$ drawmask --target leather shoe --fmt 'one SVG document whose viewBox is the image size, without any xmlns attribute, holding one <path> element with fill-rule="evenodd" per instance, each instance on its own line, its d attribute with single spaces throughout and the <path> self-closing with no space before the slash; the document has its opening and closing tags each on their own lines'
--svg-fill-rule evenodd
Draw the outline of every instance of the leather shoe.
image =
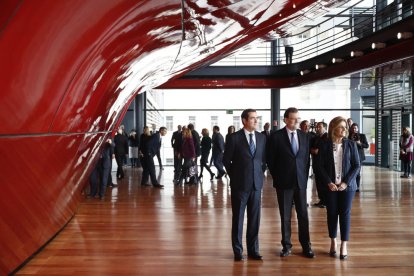
<svg viewBox="0 0 414 276">
<path fill-rule="evenodd" d="M 329 256 L 334 257 L 336 257 L 336 251 L 329 251 Z"/>
<path fill-rule="evenodd" d="M 308 258 L 314 258 L 315 256 L 315 255 L 311 248 L 307 248 L 309 249 L 304 249 L 303 251 L 303 255 Z"/>
<path fill-rule="evenodd" d="M 348 257 L 348 255 L 344 255 L 340 254 L 340 259 L 342 260 L 346 260 Z"/>
<path fill-rule="evenodd" d="M 234 257 L 234 261 L 243 261 L 244 259 L 243 255 L 235 255 Z"/>
<path fill-rule="evenodd" d="M 263 256 L 257 253 L 256 254 L 248 255 L 248 258 L 254 260 L 263 260 Z"/>
<path fill-rule="evenodd" d="M 156 188 L 161 188 L 159 189 L 164 188 L 164 185 L 157 184 L 153 186 Z"/>
<path fill-rule="evenodd" d="M 291 250 L 287 248 L 283 248 L 281 252 L 280 253 L 280 257 L 286 257 L 290 255 L 291 254 Z"/>
</svg>

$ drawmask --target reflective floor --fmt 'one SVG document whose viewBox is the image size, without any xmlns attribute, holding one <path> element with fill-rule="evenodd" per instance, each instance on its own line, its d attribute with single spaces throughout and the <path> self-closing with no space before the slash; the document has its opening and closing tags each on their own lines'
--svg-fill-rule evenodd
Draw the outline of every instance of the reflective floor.
<svg viewBox="0 0 414 276">
<path fill-rule="evenodd" d="M 272 180 L 269 175 L 264 186 L 260 235 L 260 252 L 264 257 L 263 261 L 234 262 L 231 246 L 231 215 L 230 190 L 227 179 L 210 181 L 206 174 L 201 185 L 173 187 L 173 167 L 167 167 L 161 172 L 157 169 L 159 181 L 166 186 L 163 190 L 139 185 L 142 169 L 127 167 L 125 179 L 118 181 L 119 187 L 108 189 L 105 200 L 85 199 L 80 206 L 77 214 L 61 233 L 16 274 L 22 275 L 26 274 L 93 275 L 253 275 L 269 275 L 277 273 L 303 275 L 414 275 L 414 187 L 411 179 L 401 179 L 398 172 L 372 167 L 363 167 L 361 192 L 356 195 L 352 211 L 351 238 L 348 246 L 349 260 L 343 261 L 328 256 L 330 242 L 327 233 L 326 210 L 311 205 L 318 200 L 311 177 L 309 181 L 308 192 L 311 242 L 317 258 L 309 259 L 302 256 L 297 234 L 296 217 L 292 221 L 293 255 L 285 258 L 279 257 L 280 245 L 280 222 L 275 191 L 272 185 Z"/>
</svg>

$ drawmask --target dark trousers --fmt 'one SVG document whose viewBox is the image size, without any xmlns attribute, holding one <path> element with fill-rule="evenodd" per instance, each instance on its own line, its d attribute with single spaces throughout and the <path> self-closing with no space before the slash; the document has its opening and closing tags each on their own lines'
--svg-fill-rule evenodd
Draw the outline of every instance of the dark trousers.
<svg viewBox="0 0 414 276">
<path fill-rule="evenodd" d="M 180 178 L 183 165 L 183 158 L 178 158 L 177 156 L 177 163 L 175 167 L 174 178 L 175 181 L 179 181 Z"/>
<path fill-rule="evenodd" d="M 403 159 L 402 164 L 404 175 L 409 176 L 411 173 L 411 163 L 412 161 L 410 160 L 406 161 L 405 159 L 404 161 Z"/>
<path fill-rule="evenodd" d="M 142 162 L 141 160 L 143 170 L 142 175 L 141 185 L 145 185 L 148 181 L 149 176 L 151 178 L 151 182 L 153 186 L 157 185 L 158 183 L 155 172 L 155 167 L 153 157 L 152 155 L 147 154 L 142 158 Z"/>
<path fill-rule="evenodd" d="M 224 169 L 223 160 L 223 153 L 220 153 L 215 155 L 213 161 L 216 168 L 218 172 L 218 177 L 220 177 L 224 175 L 226 173 Z"/>
<path fill-rule="evenodd" d="M 156 154 L 158 161 L 159 167 L 162 168 L 163 166 L 161 160 L 160 153 L 159 149 Z"/>
<path fill-rule="evenodd" d="M 319 204 L 326 205 L 326 194 L 327 192 L 326 185 L 324 185 L 319 177 L 315 174 L 315 181 L 318 195 L 319 199 Z"/>
<path fill-rule="evenodd" d="M 125 155 L 116 155 L 116 160 L 118 168 L 117 169 L 117 176 L 119 179 L 124 178 L 124 170 L 123 172 L 124 159 Z"/>
<path fill-rule="evenodd" d="M 179 162 L 181 162 L 181 158 L 178 157 L 178 151 L 174 150 L 174 172 L 176 172 L 179 165 Z"/>
<path fill-rule="evenodd" d="M 240 191 L 236 189 L 231 189 L 232 219 L 232 244 L 234 255 L 242 255 L 243 250 L 242 239 L 244 219 L 245 210 L 247 206 L 247 223 L 246 240 L 248 255 L 254 255 L 259 254 L 259 242 L 258 237 L 260 221 L 261 208 L 261 190 L 255 190 L 253 188 L 248 192 Z"/>
<path fill-rule="evenodd" d="M 349 241 L 350 224 L 350 220 L 352 204 L 353 199 L 355 195 L 355 191 L 345 191 L 337 192 L 327 191 L 327 219 L 329 235 L 330 238 L 337 238 L 337 232 L 338 218 L 339 216 L 340 232 L 342 241 Z"/>
<path fill-rule="evenodd" d="M 288 249 L 292 247 L 291 238 L 291 220 L 292 206 L 293 200 L 295 203 L 295 207 L 297 215 L 298 224 L 299 232 L 299 240 L 304 250 L 308 249 L 311 246 L 309 232 L 309 222 L 307 208 L 306 189 L 301 190 L 297 188 L 293 189 L 283 189 L 277 188 L 276 190 L 278 199 L 279 209 L 281 220 L 281 226 L 282 238 L 281 243 L 283 247 Z"/>
<path fill-rule="evenodd" d="M 286 64 L 290 64 L 292 63 L 293 51 L 293 47 L 289 46 L 286 46 L 285 49 L 286 60 Z"/>
<path fill-rule="evenodd" d="M 103 168 L 100 162 L 98 164 L 93 171 L 90 177 L 90 191 L 89 195 L 93 197 L 97 195 L 98 189 L 98 183 L 100 184 L 99 187 L 99 196 L 102 197 L 105 195 L 106 187 L 107 186 L 110 172 L 110 168 Z"/>
<path fill-rule="evenodd" d="M 208 160 L 208 156 L 202 156 L 200 160 L 200 164 L 201 168 L 200 175 L 201 176 L 203 172 L 203 168 L 207 168 L 205 169 L 211 174 L 209 175 L 214 176 L 214 174 L 211 170 L 209 166 L 207 164 Z"/>
</svg>

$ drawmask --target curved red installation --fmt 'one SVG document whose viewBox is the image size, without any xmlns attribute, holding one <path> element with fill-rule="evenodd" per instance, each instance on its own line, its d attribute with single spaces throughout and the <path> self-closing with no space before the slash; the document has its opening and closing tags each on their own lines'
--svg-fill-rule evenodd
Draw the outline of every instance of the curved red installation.
<svg viewBox="0 0 414 276">
<path fill-rule="evenodd" d="M 297 1 L 295 9 L 292 1 L 252 0 L 248 1 L 212 0 L 205 1 L 185 0 L 134 1 L 126 0 L 75 0 L 67 1 L 45 0 L 2 0 L 0 4 L 0 162 L 2 181 L 0 200 L 0 274 L 7 274 L 13 271 L 57 233 L 73 216 L 80 201 L 82 188 L 88 183 L 88 176 L 104 139 L 114 130 L 126 105 L 136 94 L 157 86 L 194 68 L 214 61 L 274 29 L 299 16 L 300 11 L 317 1 Z"/>
</svg>

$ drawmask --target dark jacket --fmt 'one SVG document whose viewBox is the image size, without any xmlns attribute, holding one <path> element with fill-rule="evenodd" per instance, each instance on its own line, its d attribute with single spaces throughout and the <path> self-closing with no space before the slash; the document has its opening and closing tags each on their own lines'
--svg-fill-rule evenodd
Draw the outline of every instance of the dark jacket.
<svg viewBox="0 0 414 276">
<path fill-rule="evenodd" d="M 208 136 L 204 136 L 201 141 L 201 156 L 207 158 L 210 153 L 212 146 L 212 139 Z"/>
<path fill-rule="evenodd" d="M 197 157 L 201 155 L 200 138 L 200 137 L 197 131 L 196 130 L 192 130 L 191 132 L 192 134 L 195 151 L 195 153 Z"/>
<path fill-rule="evenodd" d="M 245 134 L 244 130 L 242 129 L 229 136 L 224 153 L 223 162 L 230 179 L 230 184 L 231 188 L 241 191 L 250 191 L 253 186 L 255 190 L 259 190 L 263 188 L 264 171 L 266 167 L 266 139 L 265 135 L 255 131 L 256 145 L 256 150 L 254 156 L 251 155 L 248 141 Z"/>
<path fill-rule="evenodd" d="M 114 151 L 115 155 L 119 156 L 128 154 L 128 149 L 129 151 L 128 144 L 128 137 L 122 134 L 116 134 L 114 138 L 115 147 Z"/>
<path fill-rule="evenodd" d="M 358 133 L 354 134 L 351 134 L 348 138 L 353 141 L 360 141 L 362 145 L 356 144 L 357 146 L 360 159 L 361 162 L 365 160 L 366 159 L 365 156 L 364 149 L 369 147 L 369 145 L 366 137 L 365 134 Z"/>
<path fill-rule="evenodd" d="M 213 133 L 212 140 L 212 155 L 213 157 L 218 155 L 224 152 L 224 140 L 223 136 L 219 133 Z"/>
<path fill-rule="evenodd" d="M 292 152 L 290 140 L 285 126 L 283 129 L 273 132 L 269 139 L 269 148 L 267 158 L 268 167 L 273 177 L 273 187 L 281 189 L 293 189 L 298 185 L 299 189 L 306 189 L 310 162 L 309 161 L 310 156 L 309 141 L 308 135 L 299 130 L 296 130 L 298 136 L 299 150 L 296 155 Z"/>
<path fill-rule="evenodd" d="M 356 143 L 348 139 L 343 139 L 342 145 L 343 149 L 342 176 L 342 182 L 348 184 L 347 191 L 356 191 L 357 189 L 356 176 L 358 175 L 360 168 L 360 163 L 359 156 Z M 327 140 L 329 141 L 322 142 L 319 148 L 319 152 L 315 160 L 316 161 L 314 165 L 318 175 L 323 185 L 327 185 L 330 183 L 335 183 L 336 174 L 335 169 L 333 150 L 333 144 L 331 140 Z"/>
</svg>

